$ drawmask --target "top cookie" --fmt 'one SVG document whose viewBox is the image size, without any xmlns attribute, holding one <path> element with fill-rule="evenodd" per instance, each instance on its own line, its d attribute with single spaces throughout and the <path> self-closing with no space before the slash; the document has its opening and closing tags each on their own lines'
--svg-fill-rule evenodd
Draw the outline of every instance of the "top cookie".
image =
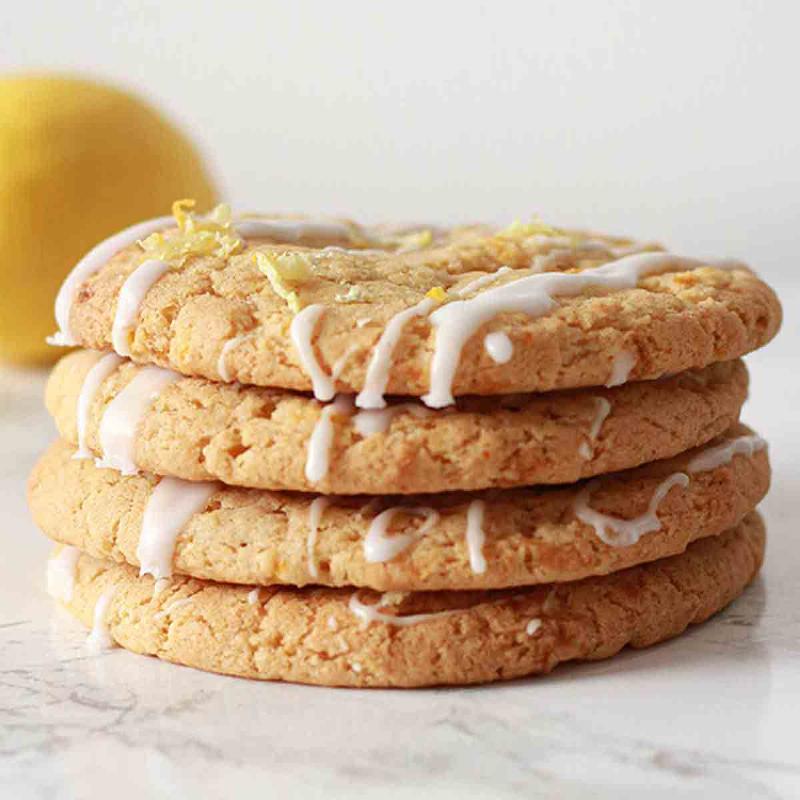
<svg viewBox="0 0 800 800">
<path fill-rule="evenodd" d="M 742 264 L 690 260 L 621 240 L 553 229 L 540 224 L 514 225 L 502 231 L 476 226 L 433 231 L 359 227 L 355 223 L 256 217 L 232 220 L 224 208 L 201 220 L 177 203 L 177 229 L 165 218 L 131 228 L 92 250 L 66 281 L 55 307 L 61 330 L 54 341 L 114 350 L 139 362 L 166 366 L 187 375 L 314 392 L 318 399 L 329 400 L 338 392 L 359 394 L 355 403 L 362 408 L 383 408 L 385 394 L 420 396 L 430 407 L 445 407 L 458 395 L 531 392 L 641 380 L 737 357 L 768 342 L 779 328 L 781 313 L 775 293 Z"/>
</svg>

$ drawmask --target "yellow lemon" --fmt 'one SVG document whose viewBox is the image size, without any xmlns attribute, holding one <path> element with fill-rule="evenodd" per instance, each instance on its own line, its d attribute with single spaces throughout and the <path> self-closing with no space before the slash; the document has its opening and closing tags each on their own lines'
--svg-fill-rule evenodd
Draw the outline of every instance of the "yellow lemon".
<svg viewBox="0 0 800 800">
<path fill-rule="evenodd" d="M 44 338 L 54 329 L 53 301 L 62 280 L 76 262 L 97 242 L 138 221 L 168 213 L 173 199 L 193 196 L 201 209 L 215 205 L 216 191 L 197 153 L 187 138 L 151 106 L 126 92 L 91 81 L 60 76 L 0 77 L 0 359 L 24 363 L 48 360 L 60 354 L 45 344 Z"/>
</svg>

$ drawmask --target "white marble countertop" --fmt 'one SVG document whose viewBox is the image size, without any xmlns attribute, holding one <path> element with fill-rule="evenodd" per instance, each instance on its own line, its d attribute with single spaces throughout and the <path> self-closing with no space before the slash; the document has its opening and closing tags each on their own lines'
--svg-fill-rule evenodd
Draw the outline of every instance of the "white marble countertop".
<svg viewBox="0 0 800 800">
<path fill-rule="evenodd" d="M 800 798 L 800 578 L 800 539 L 798 535 L 800 432 L 795 415 L 800 402 L 797 321 L 789 315 L 780 338 L 769 349 L 750 358 L 753 394 L 744 418 L 770 439 L 774 474 L 772 493 L 763 505 L 771 535 L 764 574 L 727 612 L 676 640 L 645 651 L 628 652 L 607 662 L 563 667 L 549 677 L 481 688 L 419 691 L 334 690 L 254 682 L 206 674 L 117 650 L 95 657 L 84 648 L 85 631 L 52 604 L 44 589 L 44 565 L 49 546 L 29 521 L 24 499 L 24 477 L 54 432 L 41 406 L 42 374 L 0 373 L 0 499 L 2 503 L 2 573 L 0 577 L 0 797 L 63 800 L 178 798 L 321 797 L 430 798 L 475 797 L 642 798 L 716 798 Z M 785 307 L 791 315 L 800 291 L 784 292 Z"/>
</svg>

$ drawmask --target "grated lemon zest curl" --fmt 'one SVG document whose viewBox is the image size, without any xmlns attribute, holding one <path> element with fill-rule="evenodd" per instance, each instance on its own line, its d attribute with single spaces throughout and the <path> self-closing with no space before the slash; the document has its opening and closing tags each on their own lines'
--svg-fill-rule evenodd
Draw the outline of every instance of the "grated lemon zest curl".
<svg viewBox="0 0 800 800">
<path fill-rule="evenodd" d="M 392 240 L 397 246 L 397 252 L 403 253 L 421 249 L 429 246 L 433 241 L 433 235 L 430 229 L 423 230 L 401 235 Z"/>
<path fill-rule="evenodd" d="M 530 223 L 523 223 L 519 220 L 515 220 L 508 227 L 501 231 L 499 235 L 510 238 L 528 238 L 534 236 L 550 236 L 554 237 L 563 235 L 562 231 L 547 224 L 535 217 Z"/>
<path fill-rule="evenodd" d="M 224 204 L 217 205 L 207 216 L 199 217 L 193 212 L 195 205 L 194 199 L 181 199 L 172 204 L 172 212 L 178 227 L 178 233 L 167 236 L 160 232 L 154 233 L 138 243 L 148 257 L 172 263 L 180 267 L 190 258 L 198 256 L 208 256 L 220 258 L 227 258 L 242 249 L 244 242 L 233 227 L 230 207 Z"/>
<path fill-rule="evenodd" d="M 287 302 L 290 309 L 295 313 L 301 311 L 302 305 L 300 297 L 295 287 L 305 282 L 312 276 L 311 263 L 307 257 L 299 253 L 266 254 L 262 252 L 258 252 L 253 255 L 258 268 L 267 278 L 274 292 Z"/>
<path fill-rule="evenodd" d="M 448 293 L 440 286 L 431 288 L 426 294 L 426 297 L 433 300 L 439 304 L 446 302 L 449 298 Z"/>
</svg>

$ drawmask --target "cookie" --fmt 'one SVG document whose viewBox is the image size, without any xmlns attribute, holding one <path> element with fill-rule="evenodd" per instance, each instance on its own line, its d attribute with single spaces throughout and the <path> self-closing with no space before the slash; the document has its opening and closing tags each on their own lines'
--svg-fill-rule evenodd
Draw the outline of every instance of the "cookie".
<svg viewBox="0 0 800 800">
<path fill-rule="evenodd" d="M 130 650 L 210 671 L 253 678 L 351 687 L 404 687 L 482 683 L 550 672 L 559 663 L 572 660 L 595 660 L 610 657 L 627 645 L 640 649 L 680 634 L 689 624 L 702 622 L 732 601 L 756 575 L 763 557 L 766 534 L 758 514 L 749 514 L 734 530 L 691 544 L 685 553 L 609 575 L 576 582 L 503 592 L 393 593 L 382 595 L 349 589 L 254 589 L 177 577 L 158 592 L 151 577 L 138 577 L 134 568 L 63 550 L 50 563 L 51 589 L 84 624 L 93 626 L 89 641 L 96 645 L 117 643 Z"/>
<path fill-rule="evenodd" d="M 341 401 L 325 407 L 310 397 L 285 391 L 216 383 L 174 376 L 154 399 L 147 390 L 145 401 L 122 421 L 131 435 L 123 442 L 128 468 L 193 480 L 220 480 L 231 485 L 280 490 L 316 491 L 327 494 L 409 494 L 571 482 L 672 456 L 711 440 L 735 423 L 747 392 L 747 373 L 742 361 L 731 361 L 655 381 L 632 383 L 614 388 L 496 398 L 464 397 L 452 408 L 433 411 L 418 402 L 397 402 L 382 410 L 359 410 Z M 61 435 L 80 449 L 120 466 L 118 429 L 109 423 L 149 371 L 161 380 L 162 371 L 91 351 L 79 351 L 66 356 L 55 368 L 47 386 L 46 402 Z"/>
<path fill-rule="evenodd" d="M 688 259 L 609 238 L 532 225 L 516 225 L 500 232 L 483 226 L 391 236 L 349 224 L 313 220 L 237 219 L 218 210 L 211 218 L 196 218 L 183 207 L 175 209 L 180 228 L 161 233 L 162 219 L 147 238 L 148 224 L 100 245 L 75 269 L 60 294 L 56 311 L 62 330 L 54 340 L 129 355 L 133 360 L 215 380 L 310 391 L 320 400 L 331 400 L 336 393 L 355 394 L 360 408 L 382 408 L 387 394 L 421 397 L 429 407 L 446 407 L 465 394 L 494 395 L 605 385 L 653 378 L 741 356 L 769 341 L 780 326 L 781 310 L 774 292 L 742 264 Z"/>
<path fill-rule="evenodd" d="M 37 464 L 29 481 L 29 504 L 36 523 L 53 540 L 74 545 L 96 557 L 133 564 L 160 578 L 176 573 L 230 583 L 351 586 L 387 591 L 489 589 L 577 579 L 607 573 L 681 552 L 694 539 L 716 535 L 738 523 L 762 499 L 769 485 L 769 466 L 763 441 L 740 425 L 710 444 L 676 457 L 573 486 L 394 497 L 331 497 L 235 488 L 142 475 L 124 477 L 114 470 L 97 468 L 91 460 L 74 460 L 74 448 L 59 440 Z"/>
</svg>

